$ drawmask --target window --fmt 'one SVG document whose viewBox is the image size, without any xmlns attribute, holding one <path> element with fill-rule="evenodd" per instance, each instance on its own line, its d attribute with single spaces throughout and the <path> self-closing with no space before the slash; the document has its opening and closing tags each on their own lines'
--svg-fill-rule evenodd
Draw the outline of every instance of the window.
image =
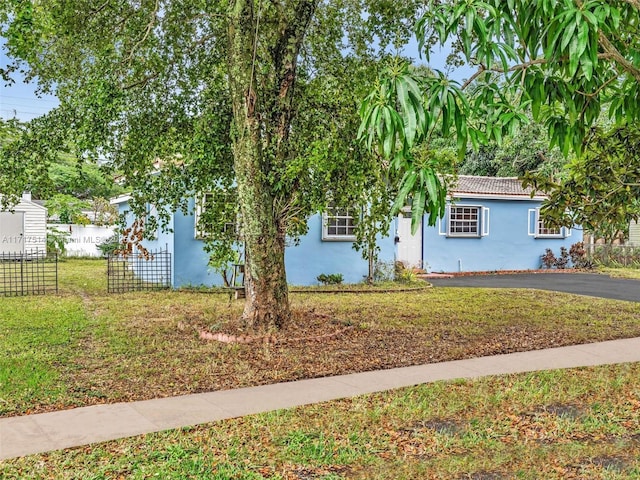
<svg viewBox="0 0 640 480">
<path fill-rule="evenodd" d="M 540 217 L 537 222 L 536 236 L 541 237 L 557 237 L 562 236 L 562 230 L 560 227 L 556 227 L 546 226 L 543 220 Z"/>
<path fill-rule="evenodd" d="M 530 220 L 530 225 L 533 216 L 534 217 L 533 228 L 529 227 L 530 234 L 536 238 L 564 238 L 570 236 L 571 230 L 564 227 L 553 227 L 545 224 L 544 219 L 541 217 L 539 209 L 529 210 Z"/>
<path fill-rule="evenodd" d="M 201 197 L 196 199 L 195 220 L 194 218 L 195 230 L 195 238 L 200 239 L 204 238 L 208 235 L 201 224 L 201 219 L 208 206 L 212 205 L 214 198 L 213 193 L 204 193 Z"/>
<path fill-rule="evenodd" d="M 351 241 L 355 241 L 355 229 L 357 225 L 358 218 L 356 214 L 356 209 L 352 208 L 347 208 L 329 207 L 323 215 L 323 225 L 322 240 Z"/>
<path fill-rule="evenodd" d="M 450 206 L 449 210 L 447 236 L 481 237 L 481 223 L 482 207 L 478 206 Z"/>
<path fill-rule="evenodd" d="M 195 239 L 203 239 L 212 235 L 212 228 L 218 237 L 221 228 L 224 236 L 229 235 L 237 236 L 239 231 L 239 220 L 235 222 L 231 221 L 227 221 L 222 225 L 214 219 L 208 218 L 205 213 L 208 209 L 213 207 L 216 195 L 220 198 L 220 193 L 216 194 L 212 193 L 204 193 L 201 197 L 196 199 L 195 220 L 194 219 L 195 229 Z M 229 199 L 222 208 L 219 204 L 216 207 L 216 214 L 223 218 L 226 212 L 227 217 L 238 216 L 234 211 L 234 206 Z"/>
</svg>

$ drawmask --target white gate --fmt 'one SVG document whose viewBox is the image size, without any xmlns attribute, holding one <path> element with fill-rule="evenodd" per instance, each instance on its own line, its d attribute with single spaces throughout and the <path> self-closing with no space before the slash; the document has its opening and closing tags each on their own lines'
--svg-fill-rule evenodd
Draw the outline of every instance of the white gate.
<svg viewBox="0 0 640 480">
<path fill-rule="evenodd" d="M 11 254 L 22 254 L 24 251 L 24 212 L 18 212 L 12 213 L 10 212 L 0 212 L 0 253 Z"/>
<path fill-rule="evenodd" d="M 398 239 L 397 250 L 397 260 L 403 262 L 407 268 L 422 268 L 423 263 L 422 254 L 422 221 L 415 235 L 411 235 L 411 212 L 403 211 L 398 216 L 398 226 L 397 235 Z"/>
</svg>

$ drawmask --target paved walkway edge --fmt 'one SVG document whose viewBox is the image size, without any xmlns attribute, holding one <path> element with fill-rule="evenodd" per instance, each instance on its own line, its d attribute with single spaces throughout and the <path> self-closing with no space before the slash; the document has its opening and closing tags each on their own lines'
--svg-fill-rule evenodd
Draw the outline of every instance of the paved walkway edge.
<svg viewBox="0 0 640 480">
<path fill-rule="evenodd" d="M 640 338 L 628 339 L 485 357 L 298 381 L 246 388 L 126 403 L 98 405 L 48 413 L 0 419 L 0 460 L 138 435 L 222 420 L 259 413 L 438 381 L 494 375 L 632 362 L 640 362 Z"/>
</svg>

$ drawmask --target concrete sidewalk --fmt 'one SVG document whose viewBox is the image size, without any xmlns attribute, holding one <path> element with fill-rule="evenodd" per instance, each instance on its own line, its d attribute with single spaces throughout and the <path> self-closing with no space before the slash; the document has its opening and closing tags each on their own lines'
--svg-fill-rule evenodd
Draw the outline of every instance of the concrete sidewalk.
<svg viewBox="0 0 640 480">
<path fill-rule="evenodd" d="M 437 381 L 493 375 L 640 361 L 640 338 L 620 340 L 440 363 L 314 379 L 255 387 L 125 403 L 91 406 L 56 412 L 0 419 L 0 460 L 42 452 L 78 446 L 175 428 L 216 421 L 257 413 L 315 403 Z"/>
</svg>

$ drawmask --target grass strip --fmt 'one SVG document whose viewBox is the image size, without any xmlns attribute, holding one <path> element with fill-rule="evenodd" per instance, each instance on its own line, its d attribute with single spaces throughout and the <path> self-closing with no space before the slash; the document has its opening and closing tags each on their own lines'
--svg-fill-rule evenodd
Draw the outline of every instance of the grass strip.
<svg viewBox="0 0 640 480">
<path fill-rule="evenodd" d="M 517 479 L 629 479 L 640 478 L 640 364 L 630 364 L 490 377 L 476 380 L 443 382 L 238 419 L 6 461 L 0 465 L 1 478 L 104 479 L 108 478 L 227 479 L 437 479 L 442 478 Z"/>
</svg>

